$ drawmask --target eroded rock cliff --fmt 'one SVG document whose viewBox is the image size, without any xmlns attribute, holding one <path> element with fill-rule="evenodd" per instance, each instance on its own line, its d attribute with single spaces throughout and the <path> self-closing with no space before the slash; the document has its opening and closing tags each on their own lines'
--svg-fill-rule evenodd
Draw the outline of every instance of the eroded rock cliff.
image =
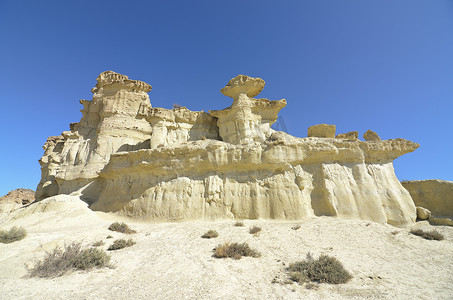
<svg viewBox="0 0 453 300">
<path fill-rule="evenodd" d="M 448 217 L 453 219 L 453 181 L 438 180 L 434 179 L 432 180 L 425 180 L 403 181 L 402 184 L 410 193 L 413 199 L 415 205 L 428 209 L 434 217 Z"/>
<path fill-rule="evenodd" d="M 271 128 L 280 110 L 286 106 L 286 100 L 254 99 L 264 87 L 263 79 L 240 75 L 232 79 L 221 93 L 234 99 L 232 105 L 224 110 L 206 112 L 193 112 L 184 107 L 172 109 L 152 108 L 147 94 L 152 87 L 143 82 L 129 79 L 123 75 L 108 71 L 98 77 L 92 101 L 82 100 L 84 107 L 82 120 L 60 136 L 50 138 L 44 146 L 45 154 L 41 160 L 42 176 L 36 195 L 38 200 L 57 194 L 78 193 L 94 210 L 111 211 L 148 220 L 177 220 L 231 218 L 251 218 L 298 219 L 322 215 L 369 220 L 401 226 L 414 223 L 416 215 L 415 206 L 407 190 L 403 188 L 394 173 L 393 160 L 404 154 L 415 150 L 420 145 L 403 139 L 363 141 L 340 134 L 335 138 L 335 126 L 328 137 L 297 138 Z"/>
</svg>

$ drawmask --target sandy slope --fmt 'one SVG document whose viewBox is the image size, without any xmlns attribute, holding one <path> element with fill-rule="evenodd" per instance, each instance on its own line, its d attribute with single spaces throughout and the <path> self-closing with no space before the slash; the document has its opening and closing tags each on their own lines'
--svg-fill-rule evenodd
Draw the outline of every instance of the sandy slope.
<svg viewBox="0 0 453 300">
<path fill-rule="evenodd" d="M 101 239 L 106 241 L 105 249 L 113 240 L 105 238 L 110 234 L 116 238 L 126 236 L 106 229 L 115 220 L 122 220 L 115 216 L 90 211 L 78 198 L 60 195 L 7 215 L 0 216 L 0 229 L 7 229 L 13 226 L 25 226 L 29 234 L 24 240 L 10 244 L 0 244 L 0 299 L 244 299 L 453 299 L 453 228 L 440 226 L 434 228 L 446 235 L 444 241 L 428 241 L 408 233 L 409 229 L 401 229 L 365 221 L 343 220 L 325 217 L 297 222 L 286 222 L 258 220 L 244 222 L 246 227 L 234 227 L 232 221 L 168 223 L 152 224 L 127 221 L 138 233 L 131 235 L 137 245 L 110 253 L 117 267 L 113 269 L 97 269 L 87 272 L 79 271 L 54 279 L 28 278 L 25 264 L 30 264 L 56 246 L 73 241 L 82 241 L 87 245 Z M 290 262 L 305 258 L 308 251 L 315 256 L 324 253 L 337 257 L 355 277 L 348 283 L 341 285 L 319 284 L 316 289 L 308 289 L 300 285 L 278 283 L 286 281 L 285 268 Z M 262 253 L 261 258 L 243 258 L 239 260 L 212 258 L 212 250 L 216 245 L 225 241 L 245 242 Z M 219 231 L 219 238 L 208 240 L 199 237 L 210 228 Z M 262 226 L 262 232 L 257 236 L 249 235 L 248 228 L 253 225 Z M 433 227 L 423 221 L 415 226 L 428 229 Z M 290 228 L 296 224 L 302 225 L 298 231 Z M 275 277 L 277 283 L 271 283 Z"/>
</svg>

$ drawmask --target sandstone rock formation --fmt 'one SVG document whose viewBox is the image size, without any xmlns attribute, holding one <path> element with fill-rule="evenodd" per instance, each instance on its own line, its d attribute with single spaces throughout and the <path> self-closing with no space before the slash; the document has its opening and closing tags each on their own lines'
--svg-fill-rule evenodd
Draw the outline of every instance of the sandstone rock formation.
<svg viewBox="0 0 453 300">
<path fill-rule="evenodd" d="M 107 70 L 98 77 L 92 101 L 82 100 L 84 106 L 82 120 L 60 136 L 48 138 L 41 161 L 42 175 L 36 194 L 38 200 L 57 194 L 79 195 L 93 210 L 110 211 L 138 218 L 153 220 L 179 220 L 233 218 L 247 219 L 266 218 L 293 220 L 322 215 L 369 220 L 401 226 L 414 223 L 416 215 L 415 206 L 407 190 L 403 188 L 394 173 L 393 160 L 406 153 L 414 151 L 419 145 L 403 139 L 369 142 L 335 138 L 335 125 L 318 126 L 314 128 L 318 137 L 298 138 L 272 130 L 271 125 L 276 121 L 278 112 L 286 105 L 286 100 L 255 99 L 266 83 L 261 79 L 240 75 L 232 79 L 221 92 L 234 100 L 230 107 L 208 113 L 191 111 L 184 107 L 171 109 L 152 108 L 147 94 L 152 88 L 147 84 Z"/>
<path fill-rule="evenodd" d="M 19 208 L 29 204 L 35 201 L 35 191 L 28 189 L 24 189 L 21 188 L 10 191 L 6 195 L 0 197 L 0 213 L 8 213 L 11 211 Z"/>
<path fill-rule="evenodd" d="M 338 138 L 352 140 L 357 140 L 358 138 L 358 131 L 353 131 L 351 132 L 339 134 L 336 135 L 335 138 Z"/>
<path fill-rule="evenodd" d="M 440 218 L 445 217 L 453 218 L 453 181 L 435 180 L 415 180 L 413 181 L 403 181 L 402 185 L 409 191 L 416 206 L 420 206 L 431 211 L 432 217 Z"/>
<path fill-rule="evenodd" d="M 418 206 L 416 206 L 417 218 L 417 219 L 422 220 L 426 220 L 430 218 L 431 214 L 431 213 L 428 209 Z"/>
<path fill-rule="evenodd" d="M 379 141 L 381 140 L 379 136 L 374 132 L 370 130 L 368 130 L 364 133 L 363 138 L 367 141 Z"/>
<path fill-rule="evenodd" d="M 335 125 L 325 124 L 318 124 L 312 126 L 308 128 L 308 137 L 313 137 L 330 138 L 334 138 L 335 136 L 336 127 Z"/>
</svg>

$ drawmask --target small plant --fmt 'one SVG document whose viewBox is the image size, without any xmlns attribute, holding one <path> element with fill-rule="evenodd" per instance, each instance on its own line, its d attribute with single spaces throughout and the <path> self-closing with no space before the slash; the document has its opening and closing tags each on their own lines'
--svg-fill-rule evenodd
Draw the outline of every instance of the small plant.
<svg viewBox="0 0 453 300">
<path fill-rule="evenodd" d="M 109 230 L 118 232 L 123 233 L 129 234 L 136 233 L 136 231 L 129 228 L 128 225 L 123 222 L 119 223 L 120 222 L 113 222 L 108 228 Z"/>
<path fill-rule="evenodd" d="M 79 243 L 72 243 L 65 246 L 63 250 L 57 247 L 51 252 L 47 252 L 46 258 L 45 256 L 43 260 L 37 262 L 34 267 L 28 270 L 31 277 L 56 277 L 64 275 L 64 274 L 73 270 L 85 270 L 97 267 L 112 267 L 109 263 L 110 257 L 105 251 L 95 248 L 82 249 L 81 244 Z"/>
<path fill-rule="evenodd" d="M 214 250 L 214 257 L 219 258 L 225 258 L 229 257 L 237 260 L 241 258 L 243 256 L 255 257 L 260 257 L 261 255 L 260 253 L 253 249 L 251 249 L 247 243 L 237 244 L 239 243 L 226 243 L 222 245 L 218 245 Z"/>
<path fill-rule="evenodd" d="M 244 223 L 242 221 L 238 221 L 234 223 L 234 226 L 237 227 L 244 227 Z"/>
<path fill-rule="evenodd" d="M 119 240 L 115 240 L 111 246 L 109 246 L 107 250 L 111 251 L 112 250 L 117 250 L 132 246 L 136 244 L 136 242 L 131 239 L 126 240 L 124 239 L 117 239 Z"/>
<path fill-rule="evenodd" d="M 439 241 L 444 239 L 444 237 L 442 234 L 435 230 L 428 231 L 424 231 L 420 229 L 414 229 L 410 231 L 411 234 L 423 237 L 424 239 L 431 240 L 435 240 Z"/>
<path fill-rule="evenodd" d="M 99 247 L 104 245 L 105 244 L 104 241 L 100 240 L 95 242 L 91 245 L 94 247 Z"/>
<path fill-rule="evenodd" d="M 296 225 L 292 227 L 291 228 L 291 229 L 296 230 L 300 229 L 301 227 L 301 225 Z"/>
<path fill-rule="evenodd" d="M 257 226 L 254 226 L 250 228 L 249 231 L 250 234 L 257 234 L 262 230 L 261 228 Z"/>
<path fill-rule="evenodd" d="M 341 262 L 334 257 L 322 254 L 319 258 L 315 260 L 310 253 L 307 256 L 306 260 L 301 261 L 290 264 L 288 269 L 290 273 L 290 279 L 299 283 L 304 283 L 310 281 L 324 283 L 339 284 L 348 282 L 353 277 L 344 268 Z"/>
<path fill-rule="evenodd" d="M 209 239 L 218 237 L 218 232 L 214 230 L 210 230 L 208 231 L 202 235 L 202 238 L 206 238 Z"/>
<path fill-rule="evenodd" d="M 106 238 L 106 239 L 110 239 L 114 237 L 112 235 L 108 235 Z"/>
<path fill-rule="evenodd" d="M 0 243 L 4 243 L 5 244 L 10 243 L 21 240 L 26 237 L 26 231 L 24 228 L 20 227 L 13 227 L 9 230 L 1 230 L 0 233 Z"/>
</svg>

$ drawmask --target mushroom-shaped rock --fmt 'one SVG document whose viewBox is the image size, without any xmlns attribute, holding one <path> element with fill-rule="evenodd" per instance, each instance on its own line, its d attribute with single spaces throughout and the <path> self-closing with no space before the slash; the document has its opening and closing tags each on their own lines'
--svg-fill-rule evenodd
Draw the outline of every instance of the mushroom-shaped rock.
<svg viewBox="0 0 453 300">
<path fill-rule="evenodd" d="M 336 127 L 335 125 L 325 124 L 318 124 L 312 126 L 308 128 L 308 137 L 313 137 L 330 138 L 334 138 L 335 136 Z"/>
<path fill-rule="evenodd" d="M 379 141 L 382 139 L 377 135 L 378 134 L 370 130 L 368 130 L 364 133 L 363 138 L 367 141 Z"/>
<path fill-rule="evenodd" d="M 358 138 L 358 131 L 350 131 L 352 132 L 337 134 L 335 138 L 351 140 L 357 140 Z"/>
<path fill-rule="evenodd" d="M 251 98 L 257 96 L 263 89 L 265 85 L 265 81 L 260 78 L 255 78 L 244 75 L 238 75 L 230 80 L 226 86 L 219 91 L 226 96 L 236 99 L 240 94 L 245 94 Z"/>
</svg>

